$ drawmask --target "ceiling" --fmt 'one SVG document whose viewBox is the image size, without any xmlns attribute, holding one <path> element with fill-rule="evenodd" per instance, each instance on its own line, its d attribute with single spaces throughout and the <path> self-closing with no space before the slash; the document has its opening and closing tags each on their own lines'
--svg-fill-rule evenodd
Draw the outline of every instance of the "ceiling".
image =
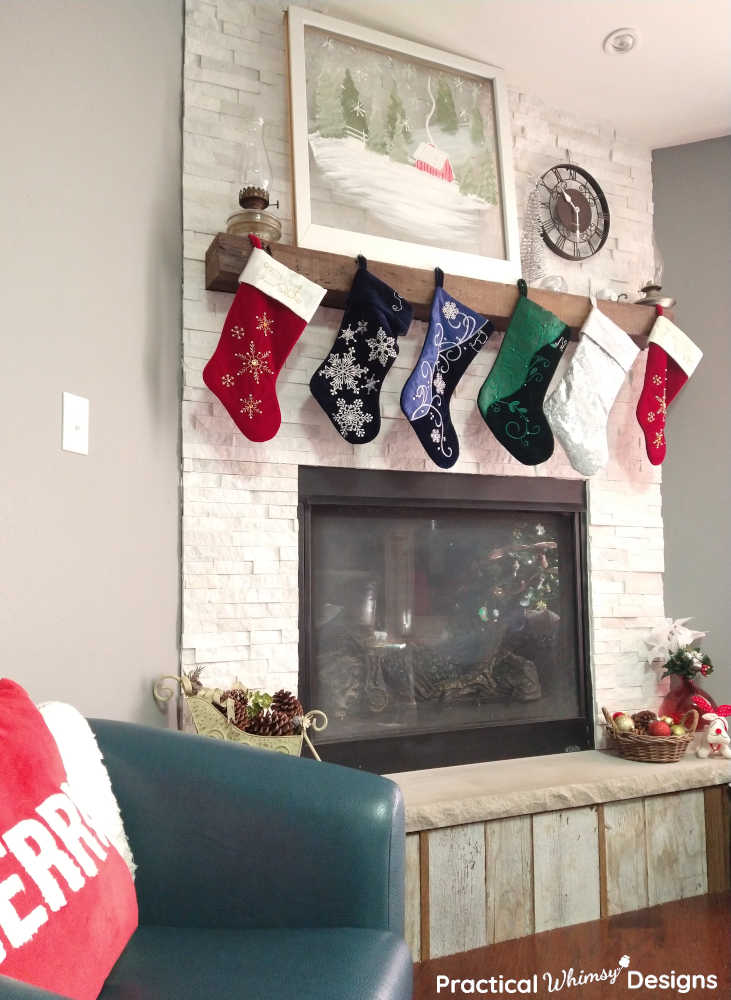
<svg viewBox="0 0 731 1000">
<path fill-rule="evenodd" d="M 507 84 L 587 120 L 611 120 L 619 136 L 656 149 L 731 133 L 731 0 L 367 0 L 335 0 L 318 7 L 324 13 L 504 68 Z M 616 28 L 630 26 L 640 30 L 640 46 L 626 56 L 606 56 L 601 49 L 605 36 Z"/>
</svg>

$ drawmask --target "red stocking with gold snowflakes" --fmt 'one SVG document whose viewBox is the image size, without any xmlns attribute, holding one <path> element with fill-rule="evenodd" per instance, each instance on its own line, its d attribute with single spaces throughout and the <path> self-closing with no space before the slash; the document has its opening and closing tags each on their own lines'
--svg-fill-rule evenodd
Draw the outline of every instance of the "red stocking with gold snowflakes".
<svg viewBox="0 0 731 1000">
<path fill-rule="evenodd" d="M 658 315 L 651 331 L 643 387 L 636 409 L 637 419 L 644 433 L 646 449 L 650 462 L 655 465 L 662 464 L 666 453 L 666 411 L 695 370 L 702 357 L 702 352 L 683 331 L 662 314 L 662 307 L 657 307 Z"/>
<path fill-rule="evenodd" d="M 216 350 L 202 372 L 204 383 L 219 399 L 243 434 L 252 441 L 261 442 L 273 438 L 281 425 L 281 415 L 276 393 L 276 379 L 288 356 L 325 294 L 325 289 L 280 263 L 263 251 L 259 239 L 251 234 L 253 249 L 239 280 L 239 287 L 225 321 Z"/>
</svg>

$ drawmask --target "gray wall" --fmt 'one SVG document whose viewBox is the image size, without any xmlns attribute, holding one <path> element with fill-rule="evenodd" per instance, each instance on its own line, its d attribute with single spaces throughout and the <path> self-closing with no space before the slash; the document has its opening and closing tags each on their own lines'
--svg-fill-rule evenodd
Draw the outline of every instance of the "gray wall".
<svg viewBox="0 0 731 1000">
<path fill-rule="evenodd" d="M 710 632 L 704 643 L 717 668 L 704 686 L 721 702 L 731 701 L 729 552 L 730 544 L 729 438 L 731 377 L 729 269 L 729 180 L 731 161 L 731 136 L 653 152 L 655 223 L 658 243 L 665 260 L 664 287 L 678 299 L 677 323 L 704 351 L 704 359 L 668 412 L 668 453 L 663 466 L 663 501 L 666 555 L 665 594 L 667 614 L 676 617 L 694 615 L 694 625 Z"/>
<path fill-rule="evenodd" d="M 178 421 L 181 259 L 181 123 L 182 0 L 2 0 L 0 7 L 0 231 L 0 625 L 1 673 L 26 685 L 34 699 L 67 699 L 87 714 L 150 722 L 161 720 L 149 696 L 152 677 L 177 668 L 178 572 Z M 84 457 L 60 451 L 61 394 L 64 389 L 90 398 L 90 455 Z"/>
</svg>

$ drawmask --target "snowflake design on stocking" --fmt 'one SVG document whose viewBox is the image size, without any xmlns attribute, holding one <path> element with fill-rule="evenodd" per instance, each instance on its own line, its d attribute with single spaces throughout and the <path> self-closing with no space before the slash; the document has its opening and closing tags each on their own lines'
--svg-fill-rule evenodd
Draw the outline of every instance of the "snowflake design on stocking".
<svg viewBox="0 0 731 1000">
<path fill-rule="evenodd" d="M 658 409 L 657 411 L 658 415 L 665 414 L 667 410 L 666 397 L 665 393 L 661 396 L 654 396 L 658 404 Z"/>
<path fill-rule="evenodd" d="M 377 390 L 378 386 L 378 382 L 375 376 L 371 376 L 364 384 L 363 387 L 370 396 L 370 393 Z"/>
<path fill-rule="evenodd" d="M 245 353 L 236 353 L 235 356 L 241 359 L 242 364 L 240 370 L 236 375 L 250 375 L 258 385 L 260 377 L 273 374 L 268 362 L 271 352 L 267 351 L 260 352 L 256 350 L 253 340 L 251 341 Z"/>
<path fill-rule="evenodd" d="M 442 307 L 442 312 L 446 319 L 451 321 L 457 318 L 459 312 L 457 304 L 452 300 L 447 300 Z"/>
<path fill-rule="evenodd" d="M 343 355 L 332 355 L 329 359 L 328 363 L 322 370 L 322 374 L 330 383 L 331 396 L 345 388 L 357 393 L 361 390 L 357 381 L 368 371 L 355 361 L 355 349 L 351 347 Z"/>
<path fill-rule="evenodd" d="M 268 336 L 274 331 L 274 324 L 272 319 L 265 312 L 260 316 L 256 317 L 257 321 L 256 330 Z"/>
<path fill-rule="evenodd" d="M 232 326 L 231 332 L 232 336 L 236 339 L 242 339 L 246 336 L 244 328 L 238 325 Z"/>
<path fill-rule="evenodd" d="M 250 420 L 256 415 L 261 414 L 261 400 L 257 399 L 250 393 L 247 398 L 242 397 L 240 401 L 242 405 L 240 412 L 246 415 Z"/>
<path fill-rule="evenodd" d="M 363 412 L 363 401 L 358 399 L 351 403 L 347 403 L 344 399 L 338 397 L 337 408 L 334 418 L 340 432 L 344 437 L 348 433 L 352 433 L 357 437 L 365 437 L 364 425 L 372 422 L 373 418 L 371 414 Z"/>
<path fill-rule="evenodd" d="M 431 440 L 436 443 L 440 443 L 441 439 L 441 434 L 439 429 L 433 428 L 430 434 Z"/>
<path fill-rule="evenodd" d="M 348 344 L 355 339 L 356 333 L 349 324 L 339 335 L 339 339 L 343 339 L 347 345 Z"/>
<path fill-rule="evenodd" d="M 383 367 L 387 364 L 389 359 L 397 357 L 397 352 L 395 348 L 395 338 L 388 336 L 383 328 L 379 327 L 375 338 L 370 338 L 366 340 L 369 350 L 368 361 L 377 360 Z"/>
<path fill-rule="evenodd" d="M 368 325 L 366 321 L 361 320 L 356 323 L 356 334 L 360 335 L 366 333 L 368 329 Z"/>
<path fill-rule="evenodd" d="M 654 385 L 661 385 L 662 381 L 662 380 L 659 374 L 654 374 L 652 377 L 652 381 Z"/>
<path fill-rule="evenodd" d="M 435 375 L 433 381 L 434 391 L 440 396 L 444 393 L 446 386 L 445 380 L 440 372 Z"/>
<path fill-rule="evenodd" d="M 652 411 L 648 411 L 646 419 L 650 422 L 654 422 L 655 418 L 655 413 Z"/>
<path fill-rule="evenodd" d="M 230 387 L 234 385 L 235 379 L 231 374 L 224 374 L 221 379 L 222 385 L 226 387 Z"/>
<path fill-rule="evenodd" d="M 653 441 L 653 446 L 658 449 L 663 443 L 664 439 L 662 430 L 655 434 Z"/>
</svg>

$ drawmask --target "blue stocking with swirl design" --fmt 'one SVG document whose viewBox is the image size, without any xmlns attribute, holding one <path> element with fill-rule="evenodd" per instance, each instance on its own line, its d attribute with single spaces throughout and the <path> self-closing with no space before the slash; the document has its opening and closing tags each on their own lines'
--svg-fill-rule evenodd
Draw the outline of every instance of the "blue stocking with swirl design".
<svg viewBox="0 0 731 1000">
<path fill-rule="evenodd" d="M 459 444 L 449 411 L 450 400 L 458 383 L 488 338 L 493 328 L 489 320 L 465 306 L 446 293 L 443 287 L 443 272 L 438 267 L 435 271 L 436 286 L 432 303 L 429 324 L 419 359 L 401 393 L 401 407 L 431 460 L 440 468 L 451 468 L 459 458 Z"/>
</svg>

